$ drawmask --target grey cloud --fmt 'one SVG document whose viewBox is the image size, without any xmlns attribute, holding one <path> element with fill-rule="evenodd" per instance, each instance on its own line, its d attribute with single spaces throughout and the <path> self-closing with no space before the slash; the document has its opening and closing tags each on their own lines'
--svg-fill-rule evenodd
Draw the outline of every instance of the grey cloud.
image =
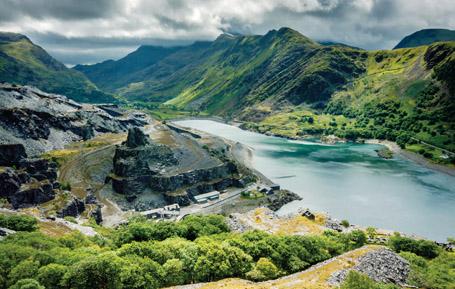
<svg viewBox="0 0 455 289">
<path fill-rule="evenodd" d="M 455 25 L 455 2 L 451 0 L 427 1 L 403 0 L 215 0 L 137 0 L 133 1 L 121 0 L 0 0 L 0 14 L 0 29 L 24 33 L 65 63 L 90 62 L 102 61 L 107 58 L 118 58 L 142 44 L 165 45 L 178 45 L 187 44 L 197 40 L 206 40 L 215 39 L 219 33 L 226 32 L 241 34 L 265 34 L 268 30 L 288 26 L 315 40 L 329 40 L 369 49 L 391 48 L 404 36 L 421 29 L 437 27 L 454 29 Z"/>
<path fill-rule="evenodd" d="M 42 19 L 49 17 L 59 19 L 67 19 L 67 20 L 96 18 L 108 16 L 114 12 L 120 10 L 120 6 L 121 2 L 114 0 L 30 0 L 0 0 L 0 7 L 2 7 L 1 20 L 8 20 L 26 16 L 31 18 Z"/>
</svg>

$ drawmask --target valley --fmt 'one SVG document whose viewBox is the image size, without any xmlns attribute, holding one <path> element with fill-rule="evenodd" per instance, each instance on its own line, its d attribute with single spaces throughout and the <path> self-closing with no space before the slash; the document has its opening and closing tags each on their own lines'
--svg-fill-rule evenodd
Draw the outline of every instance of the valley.
<svg viewBox="0 0 455 289">
<path fill-rule="evenodd" d="M 190 45 L 164 46 L 144 45 L 120 59 L 66 67 L 23 34 L 0 32 L 0 289 L 169 288 L 339 288 L 343 289 L 452 288 L 455 283 L 454 269 L 455 185 L 455 44 L 451 30 L 420 31 L 405 38 L 392 50 L 367 50 L 329 41 L 317 42 L 285 26 L 262 35 L 222 34 L 212 41 L 197 41 Z"/>
</svg>

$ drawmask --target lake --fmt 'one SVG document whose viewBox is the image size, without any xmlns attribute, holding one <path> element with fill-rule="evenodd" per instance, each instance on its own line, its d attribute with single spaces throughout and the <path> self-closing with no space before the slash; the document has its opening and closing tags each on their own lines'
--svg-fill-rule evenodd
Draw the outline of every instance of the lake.
<svg viewBox="0 0 455 289">
<path fill-rule="evenodd" d="M 325 212 L 338 219 L 345 219 L 354 224 L 394 230 L 425 237 L 444 242 L 447 237 L 455 236 L 455 177 L 431 170 L 396 156 L 390 160 L 379 158 L 375 151 L 380 145 L 348 143 L 344 144 L 328 145 L 315 142 L 289 140 L 282 138 L 267 136 L 243 130 L 236 127 L 209 120 L 186 120 L 174 122 L 179 125 L 196 129 L 244 144 L 253 149 L 253 166 L 272 181 L 300 195 L 304 199 L 286 205 L 278 212 L 283 214 L 296 211 L 300 207 L 309 208 L 316 211 Z"/>
</svg>

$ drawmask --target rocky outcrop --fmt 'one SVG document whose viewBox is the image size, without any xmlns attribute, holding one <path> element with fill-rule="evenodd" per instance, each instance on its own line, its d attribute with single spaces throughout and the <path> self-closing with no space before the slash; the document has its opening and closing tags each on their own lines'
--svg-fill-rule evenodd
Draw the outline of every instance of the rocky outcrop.
<svg viewBox="0 0 455 289">
<path fill-rule="evenodd" d="M 157 174 L 165 167 L 174 165 L 178 162 L 170 148 L 166 146 L 152 143 L 150 139 L 145 135 L 141 129 L 137 128 L 133 128 L 128 131 L 127 140 L 121 145 L 117 147 L 115 153 L 113 161 L 114 171 L 115 177 L 112 178 L 113 189 L 118 193 L 129 195 L 141 194 L 146 188 L 150 187 L 150 180 L 152 176 Z"/>
<path fill-rule="evenodd" d="M 386 248 L 375 250 L 376 251 L 369 252 L 360 258 L 358 264 L 353 267 L 352 269 L 335 272 L 328 280 L 329 284 L 333 285 L 337 285 L 343 282 L 350 270 L 354 270 L 366 275 L 377 282 L 388 283 L 392 283 L 400 285 L 405 285 L 410 270 L 410 266 L 409 262 L 397 254 Z"/>
<path fill-rule="evenodd" d="M 26 154 L 24 146 L 20 144 L 5 144 L 0 146 L 0 166 L 6 166 L 17 165 L 21 162 L 20 161 L 26 158 L 27 158 L 27 154 Z"/>
<path fill-rule="evenodd" d="M 63 218 L 67 216 L 76 217 L 78 216 L 85 211 L 85 202 L 75 197 L 73 197 L 68 200 L 66 204 L 57 214 L 58 217 Z"/>
<path fill-rule="evenodd" d="M 286 190 L 282 190 L 277 193 L 268 197 L 268 201 L 269 203 L 267 207 L 273 211 L 278 211 L 281 207 L 290 202 L 298 200 L 302 200 L 302 198 L 298 195 L 290 191 Z"/>
<path fill-rule="evenodd" d="M 28 159 L 22 144 L 8 144 L 6 145 L 0 145 L 1 165 L 3 166 L 0 170 L 0 197 L 7 199 L 14 209 L 25 207 L 46 202 L 53 199 L 55 195 L 54 189 L 58 189 L 59 185 L 56 181 L 57 175 L 57 164 L 44 159 L 32 158 L 34 159 Z"/>
<path fill-rule="evenodd" d="M 203 182 L 209 182 L 214 180 L 227 178 L 236 172 L 237 168 L 233 163 L 225 163 L 221 165 L 216 167 L 204 169 L 200 169 L 187 172 L 175 175 L 168 176 L 156 175 L 152 176 L 150 183 L 153 190 L 163 192 L 172 191 L 189 186 Z"/>
<path fill-rule="evenodd" d="M 66 98 L 65 96 L 45 93 L 35 88 L 24 86 L 14 86 L 7 84 L 0 84 L 0 144 L 23 144 L 28 155 L 37 155 L 52 149 L 59 149 L 69 142 L 89 139 L 100 133 L 125 131 L 129 128 L 135 126 L 142 126 L 147 123 L 144 117 L 118 108 L 119 114 L 114 116 L 96 105 L 82 105 Z"/>
</svg>

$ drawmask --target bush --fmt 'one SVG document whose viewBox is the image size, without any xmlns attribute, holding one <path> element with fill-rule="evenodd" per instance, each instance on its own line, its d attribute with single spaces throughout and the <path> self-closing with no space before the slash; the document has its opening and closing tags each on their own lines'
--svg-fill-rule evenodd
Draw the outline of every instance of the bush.
<svg viewBox="0 0 455 289">
<path fill-rule="evenodd" d="M 442 249 L 435 243 L 431 241 L 425 240 L 416 240 L 398 235 L 395 235 L 389 239 L 389 245 L 394 251 L 398 252 L 410 252 L 423 257 L 431 259 L 437 257 L 441 253 Z"/>
<path fill-rule="evenodd" d="M 10 289 L 46 289 L 45 287 L 40 285 L 37 280 L 31 279 L 23 279 L 21 280 L 20 280 L 12 286 L 8 288 Z"/>
<path fill-rule="evenodd" d="M 342 220 L 341 223 L 342 226 L 346 228 L 350 226 L 350 225 L 349 221 L 345 220 Z"/>
<path fill-rule="evenodd" d="M 5 227 L 5 228 L 17 231 L 33 231 L 37 229 L 37 221 L 35 217 L 24 215 L 0 215 L 0 227 Z"/>
<path fill-rule="evenodd" d="M 280 275 L 280 271 L 279 270 L 269 259 L 265 258 L 260 258 L 251 271 L 246 274 L 246 277 L 254 281 L 262 281 L 276 278 Z"/>
<path fill-rule="evenodd" d="M 61 283 L 65 274 L 67 271 L 67 267 L 63 265 L 57 264 L 48 264 L 48 265 L 41 267 L 38 271 L 37 279 L 40 283 L 44 285 L 46 289 L 57 289 L 61 288 Z"/>
</svg>

